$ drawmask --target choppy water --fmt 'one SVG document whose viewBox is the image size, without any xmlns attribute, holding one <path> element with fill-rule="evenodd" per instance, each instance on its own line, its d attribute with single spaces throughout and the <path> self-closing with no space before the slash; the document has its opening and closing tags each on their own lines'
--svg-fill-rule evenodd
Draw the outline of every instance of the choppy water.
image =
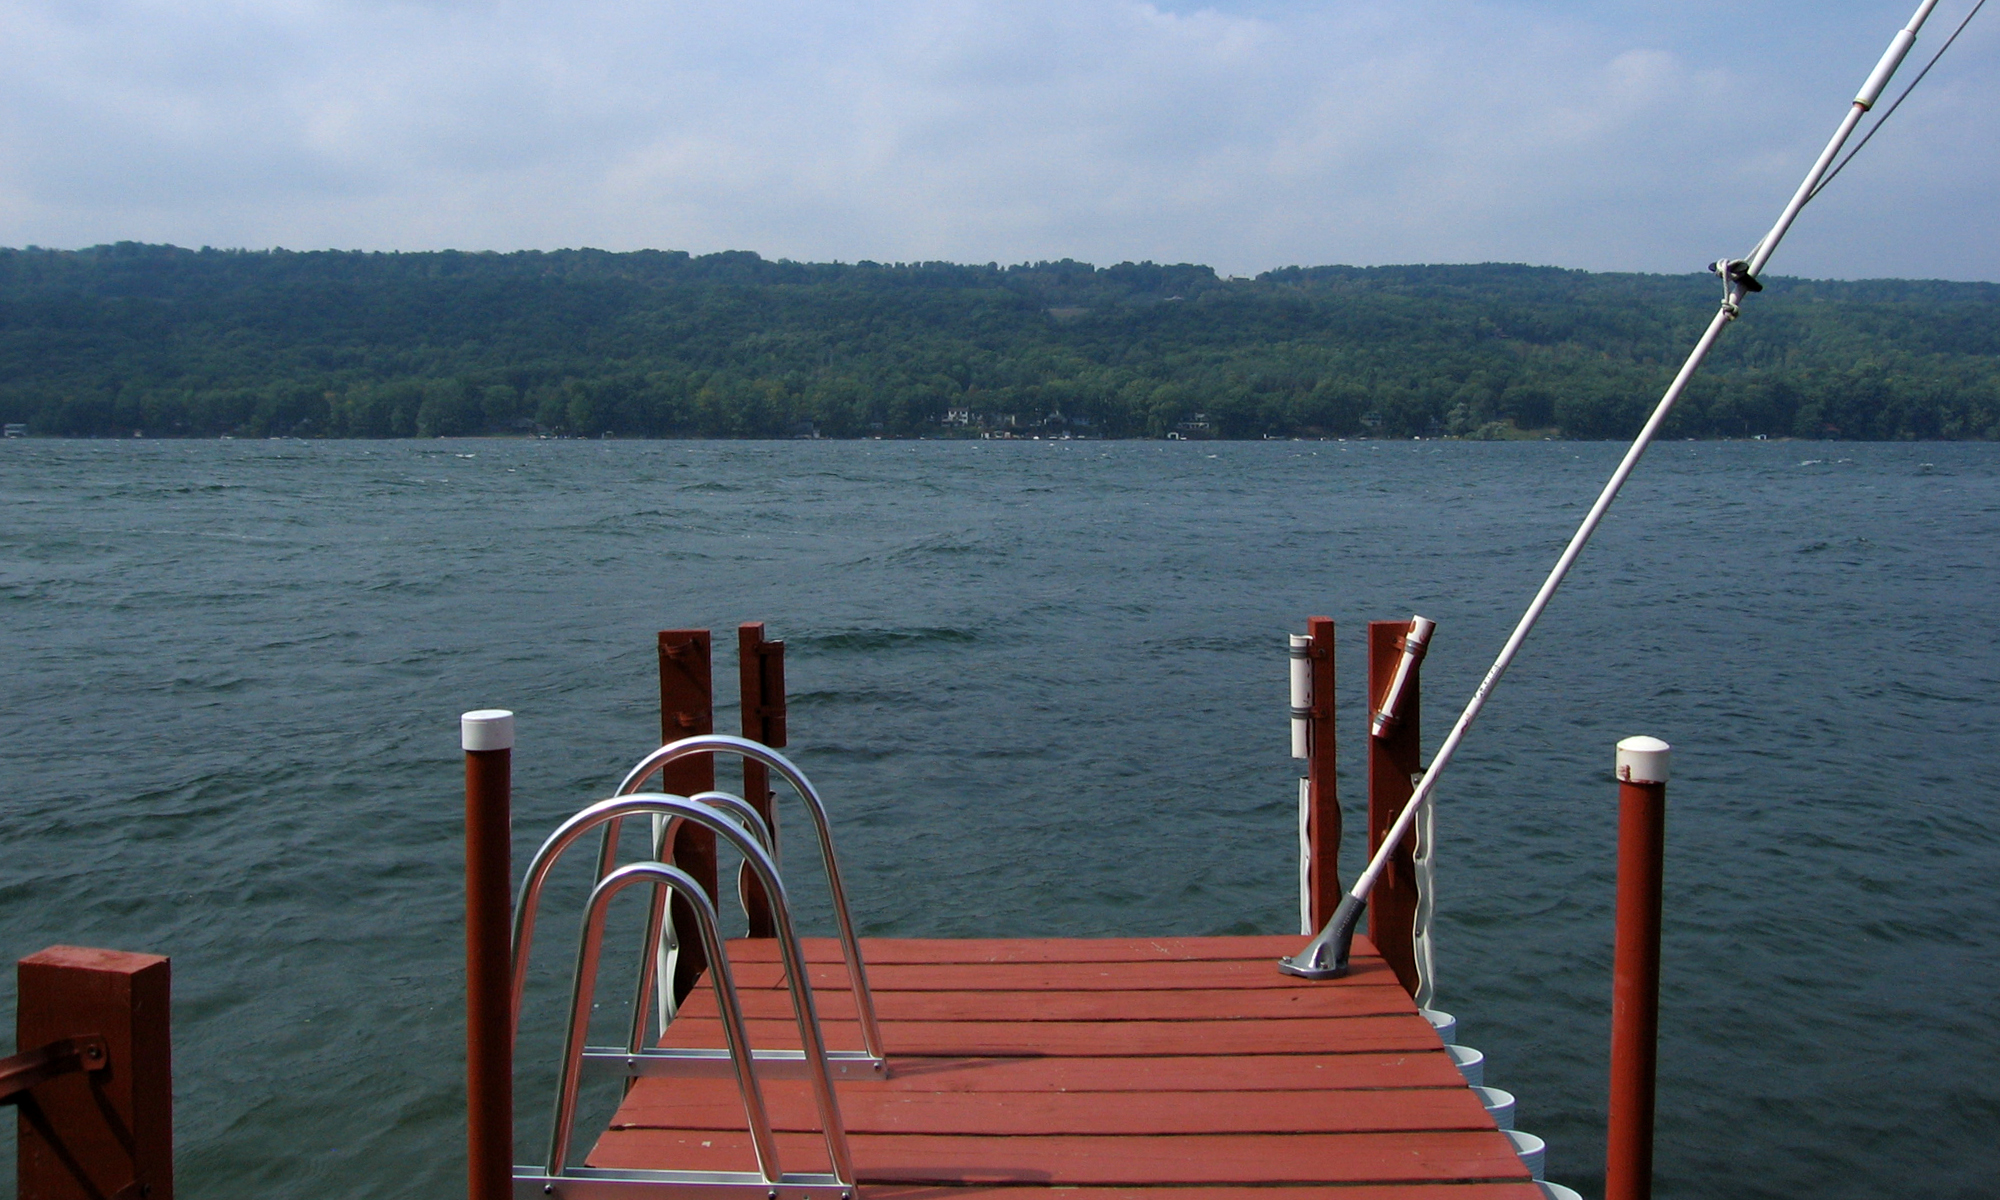
<svg viewBox="0 0 2000 1200">
<path fill-rule="evenodd" d="M 518 710 L 517 857 L 652 744 L 655 629 L 764 619 L 788 643 L 793 751 L 829 792 L 865 931 L 940 935 L 1285 932 L 1295 924 L 1294 769 L 1286 757 L 1283 634 L 1318 612 L 1342 621 L 1345 762 L 1360 762 L 1363 621 L 1420 611 L 1441 623 L 1426 670 L 1433 746 L 1620 450 L 1604 444 L 65 442 L 0 443 L 0 836 L 0 951 L 13 958 L 58 941 L 165 952 L 174 956 L 180 1186 L 187 1197 L 442 1197 L 461 1192 L 458 711 L 493 704 Z M 1673 741 L 1659 1157 L 1663 1196 L 1989 1196 L 1999 1123 L 2000 780 L 2000 447 L 1704 443 L 1655 450 L 1475 732 L 1441 794 L 1440 1000 L 1550 1147 L 1550 1175 L 1594 1195 L 1601 1167 L 1614 833 L 1613 742 L 1640 731 Z M 539 1130 L 551 1008 L 534 1006 L 523 1070 L 523 1130 Z"/>
</svg>

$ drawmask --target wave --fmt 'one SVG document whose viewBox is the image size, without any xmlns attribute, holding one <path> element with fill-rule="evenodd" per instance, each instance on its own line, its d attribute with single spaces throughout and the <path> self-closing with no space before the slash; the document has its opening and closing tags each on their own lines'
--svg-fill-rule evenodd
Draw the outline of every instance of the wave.
<svg viewBox="0 0 2000 1200">
<path fill-rule="evenodd" d="M 825 689 L 792 693 L 788 698 L 788 706 L 794 710 L 816 707 L 829 707 L 858 704 L 891 704 L 900 705 L 924 702 L 924 697 L 917 693 L 902 690 L 871 688 Z"/>
<path fill-rule="evenodd" d="M 969 536 L 955 531 L 925 537 L 890 550 L 878 556 L 873 560 L 891 564 L 907 564 L 939 559 L 955 560 L 965 556 L 982 555 L 995 560 L 1006 558 L 1008 551 L 992 545 L 989 539 Z"/>
<path fill-rule="evenodd" d="M 827 652 L 869 652 L 971 644 L 980 640 L 979 635 L 971 630 L 948 627 L 899 627 L 876 629 L 849 629 L 787 638 L 804 648 Z"/>
</svg>

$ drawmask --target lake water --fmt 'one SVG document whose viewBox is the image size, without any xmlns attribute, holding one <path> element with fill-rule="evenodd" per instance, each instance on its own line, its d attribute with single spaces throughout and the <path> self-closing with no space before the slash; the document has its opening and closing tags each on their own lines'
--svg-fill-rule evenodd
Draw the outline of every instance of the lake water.
<svg viewBox="0 0 2000 1200">
<path fill-rule="evenodd" d="M 0 443 L 0 834 L 0 949 L 13 958 L 60 941 L 173 956 L 180 1186 L 185 1197 L 443 1197 L 462 1193 L 460 710 L 517 709 L 516 860 L 654 743 L 656 628 L 714 626 L 723 695 L 733 697 L 733 625 L 759 618 L 788 643 L 792 752 L 827 792 L 863 932 L 901 935 L 1202 934 L 1296 929 L 1295 767 L 1287 757 L 1284 635 L 1315 613 L 1338 619 L 1349 830 L 1361 825 L 1363 623 L 1420 612 L 1440 622 L 1426 669 L 1426 747 L 1435 745 L 1622 448 L 1598 443 L 71 442 Z M 1614 742 L 1640 732 L 1672 741 L 1658 1157 L 1662 1196 L 1990 1196 L 2000 1111 L 2000 814 L 2000 446 L 1678 442 L 1655 448 L 1469 740 L 1440 791 L 1439 999 L 1549 1149 L 1549 1176 L 1595 1195 L 1602 1162 L 1615 832 Z M 541 1143 L 558 967 L 552 952 L 530 1000 L 519 1087 L 524 1147 Z M 544 925 L 553 947 L 574 927 L 564 907 Z"/>
</svg>

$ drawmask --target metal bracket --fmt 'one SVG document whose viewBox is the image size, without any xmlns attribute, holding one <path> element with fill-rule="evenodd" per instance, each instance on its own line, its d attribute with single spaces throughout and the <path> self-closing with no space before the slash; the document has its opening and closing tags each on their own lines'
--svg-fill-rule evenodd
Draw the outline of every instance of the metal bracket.
<svg viewBox="0 0 2000 1200">
<path fill-rule="evenodd" d="M 106 1041 L 101 1035 L 88 1035 L 60 1039 L 38 1048 L 21 1052 L 0 1060 L 0 1104 L 17 1104 L 32 1088 L 49 1079 L 73 1072 L 95 1072 L 105 1070 L 111 1063 Z"/>
<path fill-rule="evenodd" d="M 1763 291 L 1763 285 L 1750 273 L 1748 263 L 1743 260 L 1718 260 L 1709 265 L 1708 270 L 1722 279 L 1725 291 L 1720 306 L 1732 321 L 1740 315 L 1740 300 L 1743 295 Z"/>
<path fill-rule="evenodd" d="M 1749 272 L 1749 264 L 1743 260 L 1719 260 L 1709 265 L 1709 271 L 1721 277 L 1725 283 L 1726 290 L 1738 290 L 1744 293 L 1754 293 L 1763 291 L 1763 285 Z"/>
</svg>

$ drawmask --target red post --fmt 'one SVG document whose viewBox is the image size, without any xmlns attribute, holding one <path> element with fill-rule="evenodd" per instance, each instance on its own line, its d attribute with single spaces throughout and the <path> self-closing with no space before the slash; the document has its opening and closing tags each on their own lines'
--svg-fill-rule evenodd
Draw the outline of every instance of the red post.
<svg viewBox="0 0 2000 1200">
<path fill-rule="evenodd" d="M 478 710 L 461 715 L 462 748 L 465 752 L 468 1195 L 471 1200 L 506 1200 L 512 1193 L 513 1137 L 511 973 L 511 752 L 514 740 L 513 714 L 505 710 Z"/>
<path fill-rule="evenodd" d="M 1308 737 L 1307 793 L 1308 883 L 1311 931 L 1317 931 L 1328 920 L 1343 893 L 1338 870 L 1342 825 L 1336 778 L 1335 623 L 1331 618 L 1317 616 L 1308 618 L 1309 655 L 1312 684 L 1312 715 Z"/>
<path fill-rule="evenodd" d="M 786 719 L 783 641 L 766 641 L 763 622 L 746 622 L 739 626 L 739 677 L 743 736 L 776 749 L 786 744 Z M 744 796 L 758 811 L 776 836 L 774 796 L 769 788 L 768 769 L 763 764 L 746 761 L 743 765 Z M 745 869 L 740 880 L 748 912 L 748 930 L 751 937 L 775 937 L 776 931 L 768 902 L 756 880 Z"/>
<path fill-rule="evenodd" d="M 1651 1196 L 1656 1083 L 1665 793 L 1671 754 L 1668 744 L 1649 736 L 1623 739 L 1617 746 L 1617 775 L 1620 782 L 1620 815 L 1608 1141 L 1605 1200 L 1647 1200 Z"/>
<path fill-rule="evenodd" d="M 662 630 L 658 635 L 662 744 L 713 731 L 713 701 L 710 630 Z M 667 857 L 692 876 L 715 898 L 717 891 L 717 859 L 714 833 L 684 822 Z M 677 894 L 672 905 L 674 928 L 681 934 L 674 983 L 676 1004 L 690 992 L 707 965 L 703 949 L 694 932 L 699 928 L 693 908 Z M 715 788 L 714 756 L 698 755 L 668 765 L 661 773 L 660 788 L 670 794 L 689 795 Z"/>
<path fill-rule="evenodd" d="M 1372 856 L 1414 792 L 1414 781 L 1421 774 L 1420 701 L 1420 660 L 1411 665 L 1396 703 L 1395 720 L 1381 736 L 1368 737 L 1369 849 Z M 1391 856 L 1368 901 L 1369 937 L 1407 991 L 1414 996 L 1418 988 L 1413 933 L 1418 899 L 1413 836 L 1406 836 Z M 1380 711 L 1403 657 L 1405 638 L 1411 627 L 1410 621 L 1370 621 L 1369 626 L 1369 712 Z"/>
<path fill-rule="evenodd" d="M 17 1045 L 28 1051 L 62 1039 L 101 1039 L 102 1069 L 70 1070 L 37 1083 L 19 1099 L 17 1194 L 22 1200 L 92 1200 L 113 1195 L 172 1200 L 174 1191 L 169 959 L 155 955 L 57 945 L 18 961 Z"/>
</svg>

